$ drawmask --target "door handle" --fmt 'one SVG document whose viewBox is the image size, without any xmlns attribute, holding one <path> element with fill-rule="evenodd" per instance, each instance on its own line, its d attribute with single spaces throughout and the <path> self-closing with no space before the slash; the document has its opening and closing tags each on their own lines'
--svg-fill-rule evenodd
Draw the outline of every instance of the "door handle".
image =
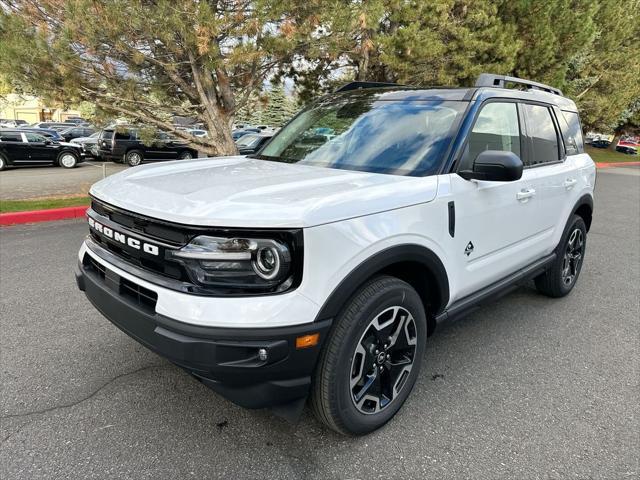
<svg viewBox="0 0 640 480">
<path fill-rule="evenodd" d="M 577 182 L 577 180 L 575 179 L 569 178 L 571 179 L 567 179 L 563 182 L 563 186 L 568 190 L 572 188 Z"/>
<path fill-rule="evenodd" d="M 531 188 L 527 189 L 523 189 L 519 192 L 516 195 L 517 200 L 522 202 L 526 202 L 530 198 L 534 197 L 536 193 L 535 189 Z"/>
</svg>

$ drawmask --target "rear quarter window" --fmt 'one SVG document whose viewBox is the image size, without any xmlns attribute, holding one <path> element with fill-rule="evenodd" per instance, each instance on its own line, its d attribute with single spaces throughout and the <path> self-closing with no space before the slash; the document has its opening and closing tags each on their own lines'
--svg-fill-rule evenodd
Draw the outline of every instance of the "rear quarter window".
<svg viewBox="0 0 640 480">
<path fill-rule="evenodd" d="M 576 112 L 565 111 L 561 111 L 560 119 L 560 125 L 563 132 L 563 136 L 565 140 L 567 151 L 567 155 L 572 155 L 582 153 L 584 153 L 584 141 L 579 116 Z"/>
<path fill-rule="evenodd" d="M 9 132 L 0 132 L 0 141 L 9 142 L 22 142 L 22 138 L 20 134 L 19 133 Z"/>
</svg>

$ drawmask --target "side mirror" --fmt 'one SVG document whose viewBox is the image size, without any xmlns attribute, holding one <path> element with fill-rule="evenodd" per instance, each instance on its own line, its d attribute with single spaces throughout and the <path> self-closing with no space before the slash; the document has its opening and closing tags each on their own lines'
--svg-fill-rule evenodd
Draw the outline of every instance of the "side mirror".
<svg viewBox="0 0 640 480">
<path fill-rule="evenodd" d="M 519 180 L 522 176 L 523 168 L 522 160 L 514 152 L 506 151 L 487 150 L 480 153 L 474 161 L 472 170 L 466 170 L 458 172 L 461 177 L 467 180 L 499 181 L 503 182 Z"/>
<path fill-rule="evenodd" d="M 53 142 L 49 139 L 45 139 L 44 142 L 45 145 L 51 145 Z"/>
</svg>

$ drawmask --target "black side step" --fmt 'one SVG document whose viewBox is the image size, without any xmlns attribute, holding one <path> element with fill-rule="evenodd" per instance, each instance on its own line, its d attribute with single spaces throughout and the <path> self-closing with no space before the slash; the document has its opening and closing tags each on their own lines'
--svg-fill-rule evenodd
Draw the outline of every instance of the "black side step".
<svg viewBox="0 0 640 480">
<path fill-rule="evenodd" d="M 435 317 L 438 324 L 443 322 L 456 320 L 468 314 L 483 304 L 497 299 L 515 289 L 521 283 L 537 276 L 547 270 L 551 263 L 555 262 L 556 256 L 555 252 L 540 259 L 526 267 L 486 287 L 455 302 L 447 309 Z"/>
</svg>

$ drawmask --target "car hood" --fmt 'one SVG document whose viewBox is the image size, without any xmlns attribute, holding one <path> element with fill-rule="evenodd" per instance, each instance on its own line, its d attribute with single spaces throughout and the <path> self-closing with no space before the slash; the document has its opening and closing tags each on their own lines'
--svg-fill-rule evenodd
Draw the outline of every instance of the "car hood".
<svg viewBox="0 0 640 480">
<path fill-rule="evenodd" d="M 100 200 L 117 207 L 155 218 L 183 224 L 206 226 L 262 228 L 289 228 L 308 227 L 431 201 L 436 195 L 438 177 L 409 177 L 368 173 L 266 161 L 234 156 L 170 162 L 135 167 L 108 177 L 92 186 L 90 194 Z"/>
<path fill-rule="evenodd" d="M 85 137 L 77 137 L 79 138 L 72 139 L 70 143 L 76 144 L 89 143 L 97 143 L 98 139 L 97 138 Z"/>
<path fill-rule="evenodd" d="M 78 144 L 64 141 L 58 141 L 57 143 L 61 146 L 65 146 L 69 147 L 80 148 L 80 144 L 79 146 Z"/>
</svg>

